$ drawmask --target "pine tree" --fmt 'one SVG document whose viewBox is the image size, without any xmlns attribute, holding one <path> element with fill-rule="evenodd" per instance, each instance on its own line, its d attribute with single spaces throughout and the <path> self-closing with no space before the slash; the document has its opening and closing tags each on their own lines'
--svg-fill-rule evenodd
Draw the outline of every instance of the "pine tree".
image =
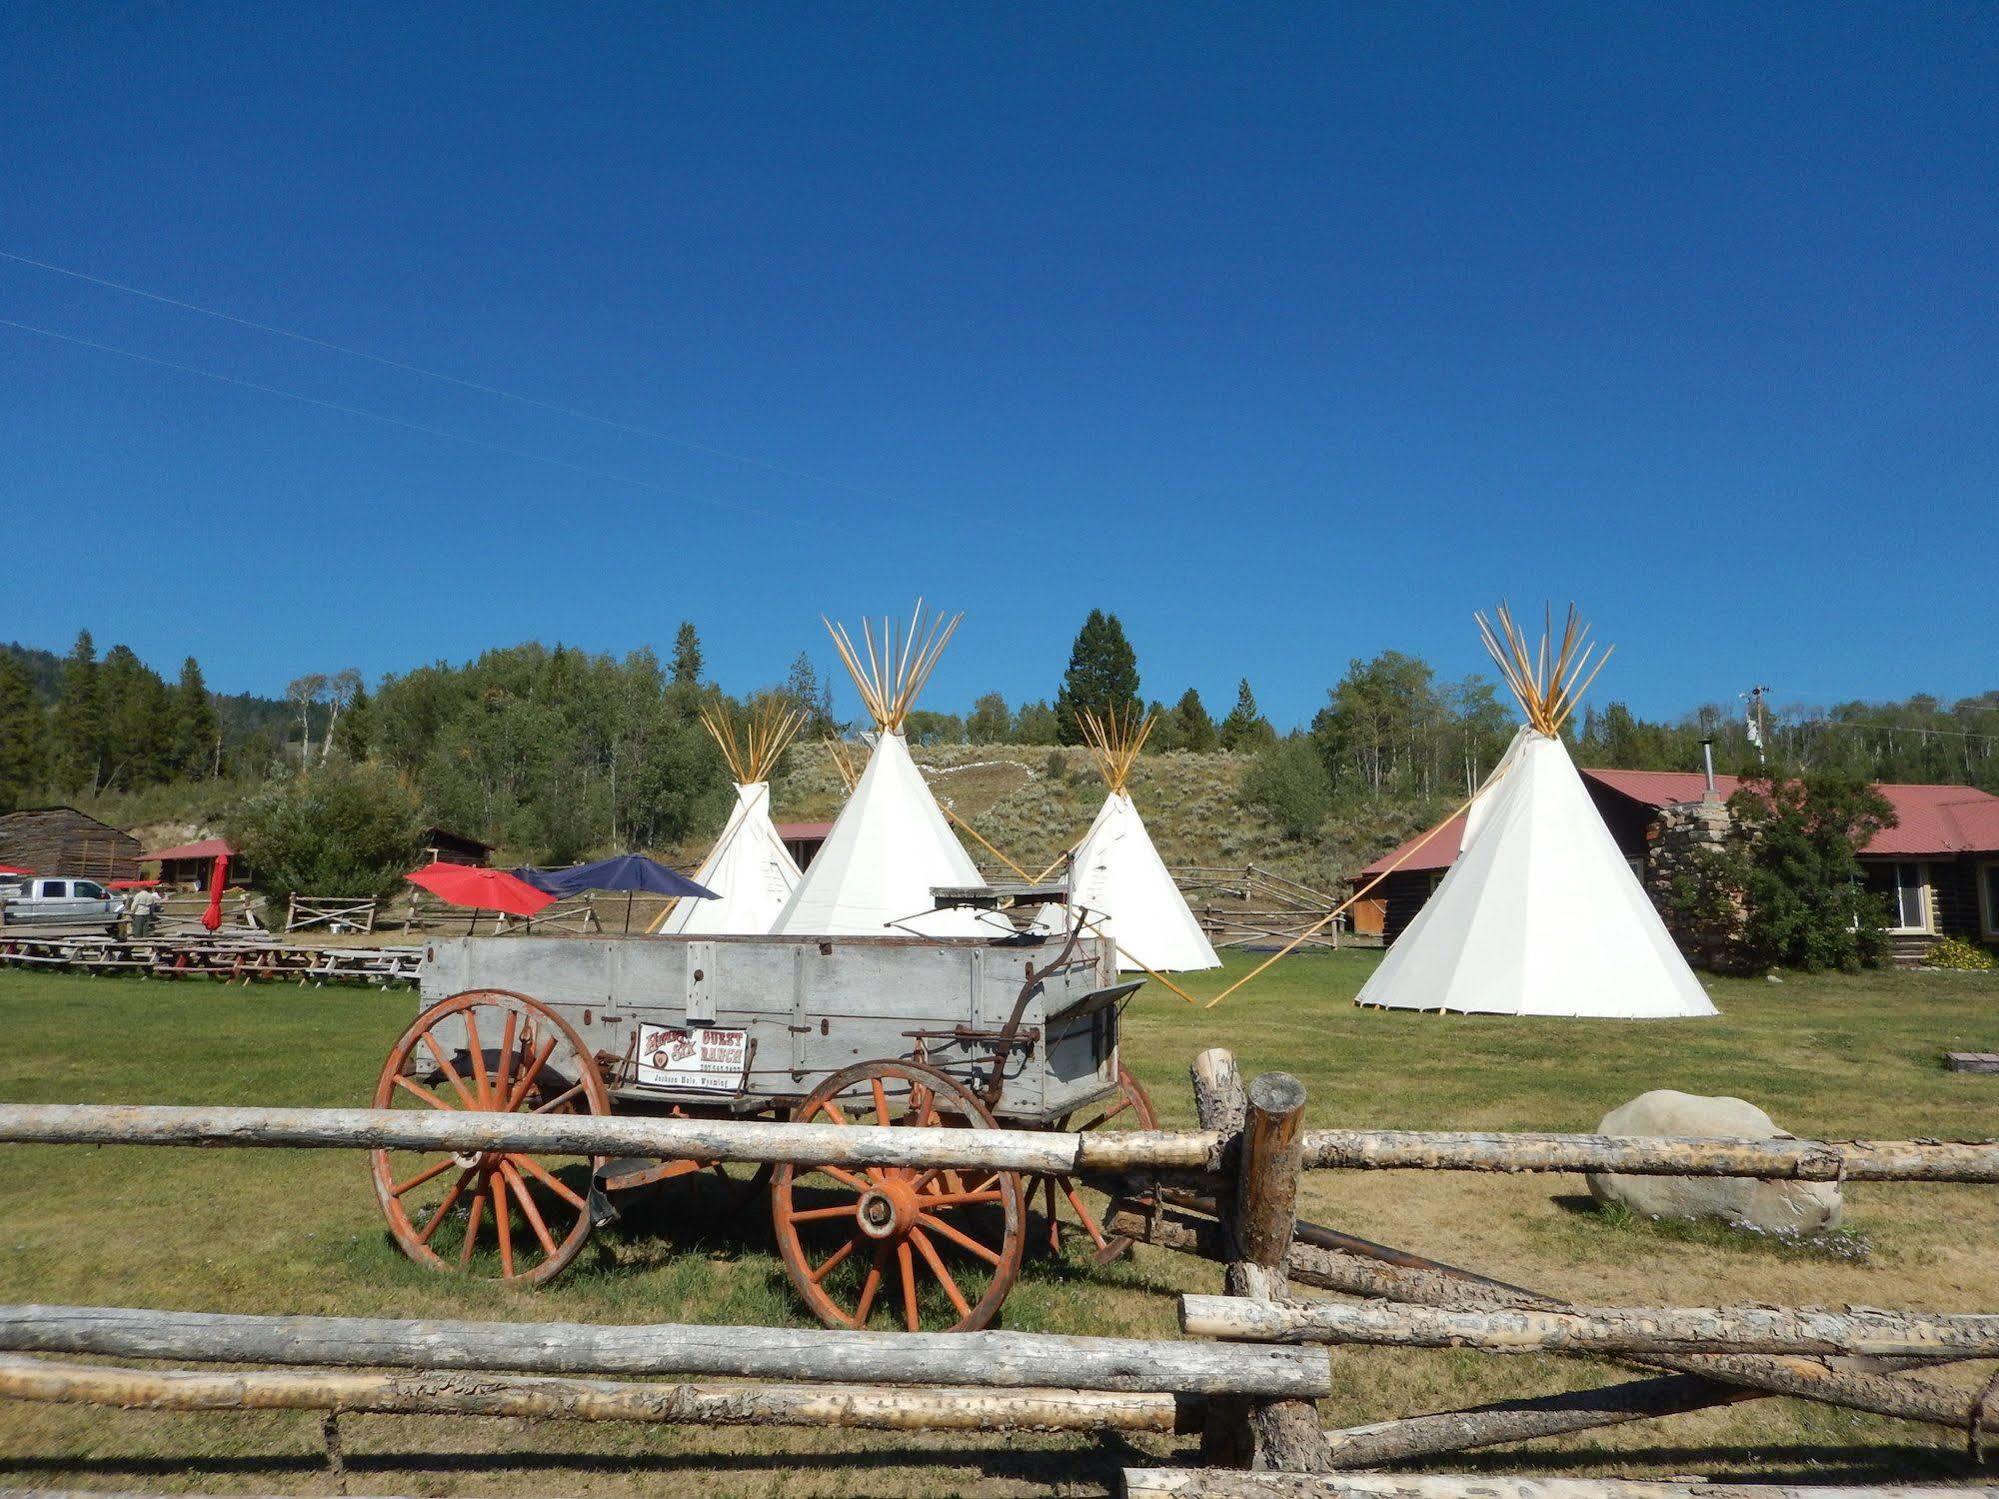
<svg viewBox="0 0 1999 1499">
<path fill-rule="evenodd" d="M 105 714 L 94 643 L 88 630 L 81 631 L 62 667 L 52 725 L 55 782 L 62 789 L 72 793 L 86 788 L 95 793 L 105 771 Z"/>
<path fill-rule="evenodd" d="M 216 767 L 220 723 L 198 661 L 191 655 L 184 660 L 173 696 L 174 733 L 172 759 L 174 770 L 182 777 L 201 779 L 213 774 Z"/>
<path fill-rule="evenodd" d="M 333 727 L 333 745 L 348 760 L 358 763 L 366 761 L 372 748 L 373 726 L 370 698 L 364 685 L 357 685 L 343 712 Z"/>
<path fill-rule="evenodd" d="M 1277 736 L 1268 720 L 1261 716 L 1247 678 L 1240 680 L 1237 703 L 1220 727 L 1219 738 L 1222 747 L 1233 751 L 1252 750 L 1274 741 Z"/>
<path fill-rule="evenodd" d="M 1181 747 L 1191 751 L 1203 753 L 1212 752 L 1217 746 L 1217 730 L 1196 689 L 1190 687 L 1181 698 L 1173 711 Z"/>
<path fill-rule="evenodd" d="M 174 730 L 173 705 L 166 685 L 129 647 L 121 644 L 107 652 L 99 670 L 104 726 L 104 784 L 133 789 L 156 784 L 170 777 Z"/>
<path fill-rule="evenodd" d="M 33 678 L 21 661 L 12 654 L 0 654 L 0 813 L 17 807 L 25 794 L 40 785 L 46 770 L 46 715 L 35 695 Z"/>
<path fill-rule="evenodd" d="M 1117 617 L 1092 609 L 1075 641 L 1067 670 L 1055 704 L 1061 743 L 1083 743 L 1081 714 L 1085 709 L 1101 717 L 1111 714 L 1136 716 L 1141 709 L 1140 680 L 1135 654 Z"/>
<path fill-rule="evenodd" d="M 698 686 L 705 662 L 695 625 L 690 621 L 682 621 L 677 630 L 671 666 L 671 679 L 676 686 Z"/>
</svg>

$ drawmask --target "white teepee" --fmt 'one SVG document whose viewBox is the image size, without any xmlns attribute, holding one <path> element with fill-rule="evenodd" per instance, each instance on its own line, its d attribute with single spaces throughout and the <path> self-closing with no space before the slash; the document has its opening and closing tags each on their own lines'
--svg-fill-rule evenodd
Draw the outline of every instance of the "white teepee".
<svg viewBox="0 0 1999 1499">
<path fill-rule="evenodd" d="M 1593 650 L 1573 608 L 1552 664 L 1547 636 L 1533 655 L 1503 605 L 1497 634 L 1480 618 L 1486 642 L 1529 718 L 1467 812 L 1461 852 L 1437 888 L 1356 997 L 1361 1005 L 1430 1011 L 1638 1019 L 1713 1015 L 1717 1010 L 1686 962 L 1608 830 L 1559 736 L 1561 725 L 1595 673 L 1583 674 Z"/>
<path fill-rule="evenodd" d="M 681 899 L 658 928 L 668 935 L 761 935 L 769 932 L 801 877 L 798 866 L 778 835 L 770 815 L 768 777 L 806 715 L 773 696 L 752 707 L 740 734 L 725 705 L 702 710 L 702 720 L 722 750 L 736 781 L 737 800 L 729 821 L 695 877 L 696 882 L 717 893 L 713 900 Z"/>
<path fill-rule="evenodd" d="M 1149 715 L 1140 723 L 1135 713 L 1121 721 L 1115 709 L 1100 719 L 1086 709 L 1080 717 L 1084 736 L 1109 789 L 1105 802 L 1072 856 L 1069 909 L 1107 917 L 1107 932 L 1117 945 L 1120 970 L 1185 971 L 1220 967 L 1219 959 L 1161 859 L 1127 788 L 1130 772 L 1154 723 Z M 1053 930 L 1065 917 L 1065 907 L 1043 907 L 1042 925 Z"/>
<path fill-rule="evenodd" d="M 974 910 L 934 910 L 931 888 L 983 886 L 986 882 L 953 833 L 909 752 L 903 731 L 905 717 L 961 617 L 935 617 L 925 626 L 920 601 L 916 616 L 898 649 L 895 628 L 885 621 L 879 657 L 871 627 L 864 625 L 865 661 L 842 627 L 827 626 L 875 721 L 878 736 L 870 758 L 827 839 L 808 866 L 770 930 L 786 935 L 868 935 L 995 936 L 1001 930 Z"/>
</svg>

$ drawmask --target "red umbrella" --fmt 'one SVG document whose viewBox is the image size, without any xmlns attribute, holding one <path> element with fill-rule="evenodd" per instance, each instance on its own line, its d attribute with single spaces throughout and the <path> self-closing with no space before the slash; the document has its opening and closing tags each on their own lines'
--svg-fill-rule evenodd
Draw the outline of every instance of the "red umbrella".
<svg viewBox="0 0 1999 1499">
<path fill-rule="evenodd" d="M 222 922 L 222 899 L 226 880 L 229 856 L 226 852 L 216 856 L 211 870 L 209 900 L 207 907 L 201 918 L 201 924 L 212 933 L 218 930 Z"/>
<path fill-rule="evenodd" d="M 555 898 L 502 870 L 434 862 L 405 876 L 409 881 L 453 904 L 480 910 L 494 910 L 523 917 L 535 914 L 554 902 Z"/>
</svg>

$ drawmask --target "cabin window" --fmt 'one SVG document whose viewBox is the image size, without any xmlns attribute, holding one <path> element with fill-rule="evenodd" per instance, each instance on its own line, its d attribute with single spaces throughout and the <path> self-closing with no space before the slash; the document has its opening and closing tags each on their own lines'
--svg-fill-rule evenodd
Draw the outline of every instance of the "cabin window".
<svg viewBox="0 0 1999 1499">
<path fill-rule="evenodd" d="M 1999 861 L 1983 864 L 1981 869 L 1982 921 L 1984 935 L 1990 938 L 1999 938 Z"/>
<path fill-rule="evenodd" d="M 1869 863 L 1866 872 L 1866 885 L 1869 890 L 1884 897 L 1888 907 L 1888 929 L 1897 932 L 1928 932 L 1931 928 L 1925 865 L 1913 862 Z"/>
</svg>

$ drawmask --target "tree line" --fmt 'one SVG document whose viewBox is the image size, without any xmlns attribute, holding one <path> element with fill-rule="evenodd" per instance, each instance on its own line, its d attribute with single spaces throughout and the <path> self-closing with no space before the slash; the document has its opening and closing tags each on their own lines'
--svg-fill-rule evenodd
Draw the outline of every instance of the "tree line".
<svg viewBox="0 0 1999 1499">
<path fill-rule="evenodd" d="M 170 683 L 121 644 L 100 655 L 87 631 L 64 658 L 18 646 L 0 648 L 0 806 L 227 777 L 254 784 L 340 763 L 380 767 L 407 787 L 428 819 L 558 863 L 606 847 L 662 847 L 721 819 L 729 796 L 726 773 L 697 716 L 713 695 L 696 626 L 683 622 L 664 663 L 647 647 L 619 657 L 533 643 L 497 649 L 461 665 L 438 662 L 367 684 L 354 669 L 300 675 L 280 699 L 214 695 L 192 656 Z M 1423 659 L 1394 650 L 1351 661 L 1310 723 L 1281 735 L 1261 712 L 1247 678 L 1219 721 L 1195 690 L 1147 696 L 1136 651 L 1115 613 L 1089 611 L 1053 696 L 1010 704 L 1000 692 L 982 693 L 964 714 L 919 709 L 907 725 L 914 741 L 1057 746 L 1081 742 L 1083 712 L 1155 715 L 1148 753 L 1232 751 L 1251 756 L 1243 791 L 1295 839 L 1351 824 L 1369 842 L 1464 798 L 1504 753 L 1517 713 L 1488 678 L 1443 679 Z M 1999 691 L 1948 703 L 1920 695 L 1900 702 L 1744 710 L 1711 703 L 1673 721 L 1645 721 L 1620 702 L 1588 707 L 1568 731 L 1580 763 L 1615 768 L 1698 770 L 1705 738 L 1722 773 L 1752 774 L 1767 765 L 1857 779 L 1952 782 L 1999 788 Z M 806 706 L 811 738 L 848 728 L 834 720 L 830 685 L 804 653 L 774 690 Z"/>
</svg>

